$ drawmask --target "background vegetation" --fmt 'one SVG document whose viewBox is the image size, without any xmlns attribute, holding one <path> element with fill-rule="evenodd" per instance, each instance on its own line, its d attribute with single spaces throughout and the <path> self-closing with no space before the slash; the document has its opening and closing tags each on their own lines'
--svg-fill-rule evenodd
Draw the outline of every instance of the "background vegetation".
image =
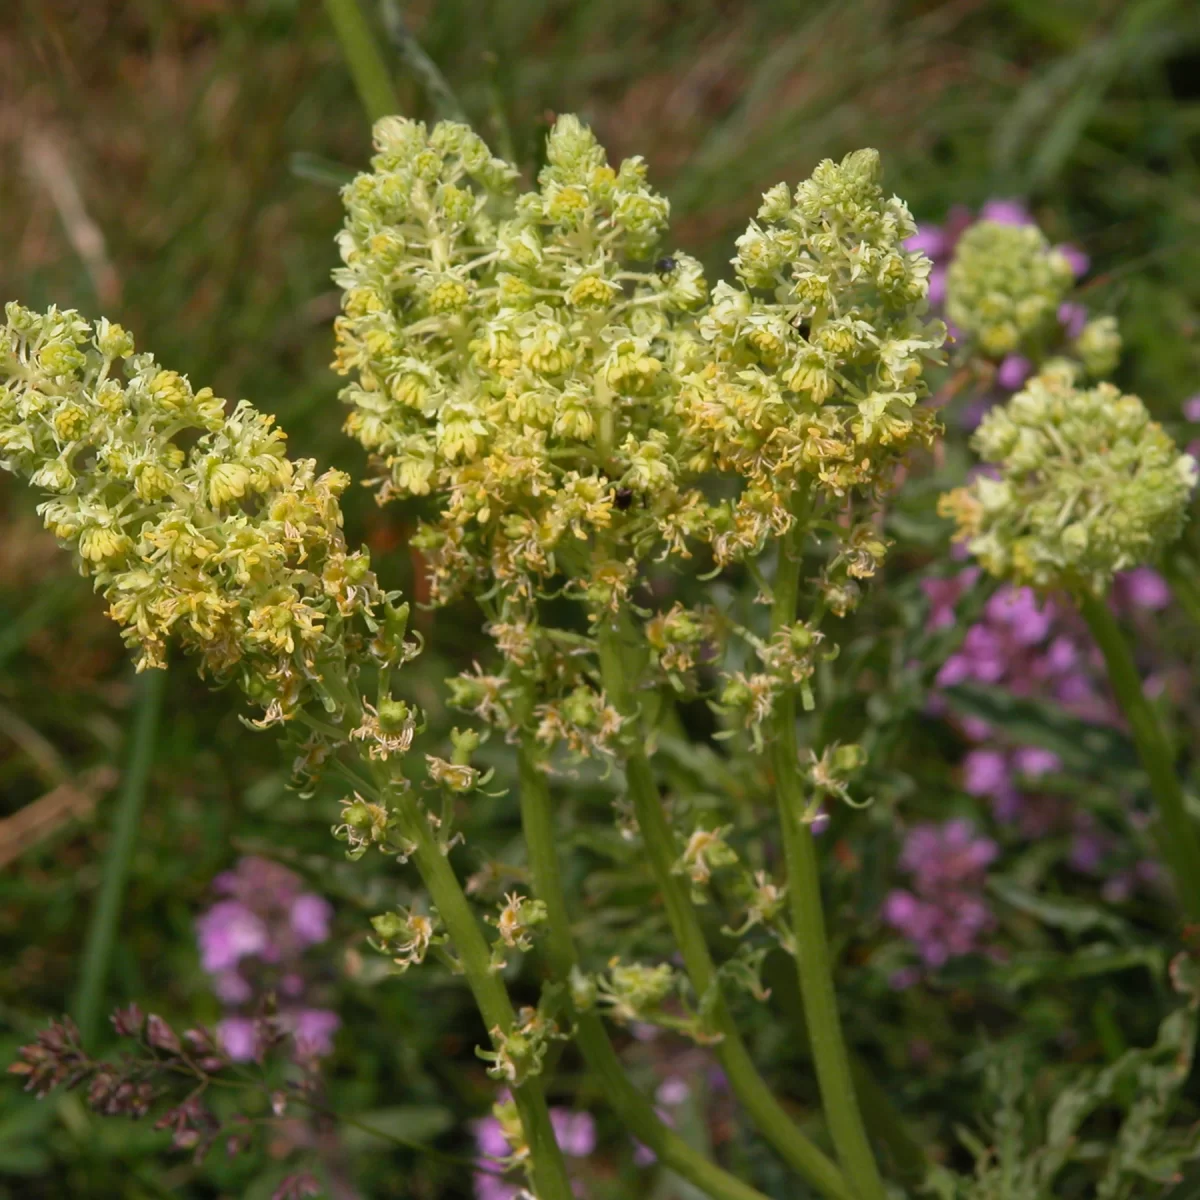
<svg viewBox="0 0 1200 1200">
<path fill-rule="evenodd" d="M 614 158 L 641 153 L 672 202 L 676 240 L 718 273 L 765 186 L 805 176 L 818 159 L 870 144 L 883 151 L 889 184 L 925 220 L 996 197 L 1024 197 L 1052 239 L 1082 245 L 1094 262 L 1086 302 L 1119 316 L 1127 346 L 1118 380 L 1180 431 L 1180 403 L 1200 389 L 1200 11 L 1186 0 L 949 1 L 445 0 L 405 5 L 403 17 L 485 137 L 532 172 L 552 113 L 576 110 L 595 127 Z M 357 448 L 343 436 L 331 355 L 333 236 L 342 219 L 336 185 L 367 160 L 369 132 L 323 6 L 294 0 L 11 0 L 0 19 L 0 297 L 112 314 L 167 365 L 277 414 L 297 452 L 360 474 Z M 332 797 L 288 794 L 273 738 L 246 732 L 227 701 L 182 670 L 169 675 L 117 937 L 106 960 L 105 1006 L 130 1000 L 184 1022 L 220 1015 L 197 957 L 193 921 L 211 899 L 210 880 L 243 853 L 267 851 L 318 886 L 337 907 L 326 982 L 345 1023 L 330 1072 L 330 1108 L 456 1155 L 471 1153 L 462 1122 L 485 1111 L 491 1091 L 471 1051 L 477 1034 L 458 993 L 437 976 L 379 982 L 364 944 L 365 916 L 388 883 L 347 868 L 330 836 Z M 140 694 L 114 628 L 35 518 L 31 497 L 4 481 L 0 506 L 0 1061 L 51 1017 L 76 1006 L 85 934 L 100 892 Z M 1153 1036 L 1159 997 L 1154 972 L 1130 970 L 1091 984 L 1019 991 L 1000 1001 L 968 974 L 895 997 L 878 971 L 855 990 L 848 1024 L 932 1145 L 951 1148 L 954 1122 L 973 1119 L 962 1084 L 972 1048 L 1018 1023 L 1041 1054 L 1047 1030 L 1075 1027 L 1071 1053 L 1104 1057 Z M 279 1171 L 272 1152 L 195 1167 L 148 1127 L 96 1120 L 74 1096 L 36 1104 L 13 1086 L 0 1090 L 0 1197 L 268 1196 Z M 874 674 L 846 707 L 892 721 L 899 787 L 882 803 L 937 817 L 963 801 L 954 775 L 962 744 L 904 697 L 893 645 L 864 648 Z M 341 1123 L 365 1195 L 467 1196 L 469 1168 L 367 1137 Z M 850 946 L 852 963 L 869 960 L 880 900 L 891 881 L 884 814 L 865 841 L 839 835 L 830 863 L 866 932 Z M 361 494 L 349 500 L 350 541 L 368 541 L 389 584 L 414 585 L 402 529 Z M 760 1021 L 758 1044 L 801 1103 L 811 1091 L 785 1031 Z M 898 573 L 946 552 L 917 496 Z M 437 106 L 396 45 L 390 49 L 402 111 L 435 118 Z M 477 620 L 466 608 L 421 616 L 468 663 Z M 1195 663 L 1171 611 L 1145 635 L 1166 662 Z M 486 843 L 502 849 L 515 826 L 503 799 L 472 817 Z M 1089 926 L 1049 921 L 1044 949 L 1071 949 Z M 416 666 L 430 705 L 448 664 L 430 652 Z M 1139 947 L 1153 944 L 1155 915 L 1129 912 Z M 1195 700 L 1184 686 L 1180 734 L 1195 735 Z M 1083 774 L 1064 785 L 1078 793 L 1093 786 Z"/>
</svg>

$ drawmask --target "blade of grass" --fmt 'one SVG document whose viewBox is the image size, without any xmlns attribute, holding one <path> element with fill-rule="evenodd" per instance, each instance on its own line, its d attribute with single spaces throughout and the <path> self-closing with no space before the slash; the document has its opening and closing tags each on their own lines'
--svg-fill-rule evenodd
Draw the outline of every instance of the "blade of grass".
<svg viewBox="0 0 1200 1200">
<path fill-rule="evenodd" d="M 114 815 L 111 841 L 105 859 L 100 893 L 86 937 L 79 987 L 74 1006 L 75 1017 L 85 1046 L 93 1043 L 98 1030 L 111 957 L 127 879 L 134 850 L 149 772 L 153 759 L 166 675 L 166 671 L 152 670 L 140 677 L 123 780 Z"/>
<path fill-rule="evenodd" d="M 388 37 L 403 62 L 421 84 L 439 117 L 443 119 L 469 123 L 464 109 L 437 65 L 407 27 L 398 0 L 382 0 L 381 8 Z"/>
<path fill-rule="evenodd" d="M 354 179 L 355 171 L 348 166 L 307 151 L 297 151 L 289 157 L 289 168 L 292 174 L 298 178 L 326 187 L 338 190 Z"/>
<path fill-rule="evenodd" d="M 391 76 L 357 0 L 325 0 L 326 10 L 335 29 L 342 51 L 363 105 L 372 122 L 395 113 L 398 107 Z"/>
</svg>

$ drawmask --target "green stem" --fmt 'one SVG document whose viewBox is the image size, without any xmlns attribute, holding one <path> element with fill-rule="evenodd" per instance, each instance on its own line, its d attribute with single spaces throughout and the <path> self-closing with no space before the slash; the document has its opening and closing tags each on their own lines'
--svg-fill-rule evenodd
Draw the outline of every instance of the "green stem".
<svg viewBox="0 0 1200 1200">
<path fill-rule="evenodd" d="M 762 1193 L 738 1180 L 699 1153 L 657 1117 L 651 1104 L 628 1080 L 602 1020 L 594 1012 L 574 1012 L 575 1042 L 612 1108 L 629 1132 L 655 1152 L 661 1162 L 714 1200 L 766 1200 Z M 526 732 L 520 746 L 520 802 L 524 834 L 535 894 L 546 906 L 548 915 L 545 957 L 556 980 L 565 982 L 578 962 L 558 861 L 550 791 L 544 772 L 539 767 L 540 753 Z"/>
<path fill-rule="evenodd" d="M 397 111 L 397 104 L 391 76 L 357 0 L 325 0 L 325 5 L 358 94 L 370 120 L 374 122 Z"/>
<path fill-rule="evenodd" d="M 133 722 L 123 780 L 113 820 L 112 835 L 105 859 L 100 894 L 86 935 L 80 981 L 74 1007 L 82 1042 L 86 1047 L 93 1043 L 99 1029 L 111 956 L 120 917 L 125 887 L 135 847 L 148 776 L 153 759 L 166 675 L 165 670 L 151 670 L 139 677 Z"/>
<path fill-rule="evenodd" d="M 1164 564 L 1164 572 L 1177 602 L 1184 610 L 1192 621 L 1200 627 L 1200 583 L 1195 562 L 1182 551 L 1175 550 L 1169 553 Z"/>
<path fill-rule="evenodd" d="M 467 982 L 488 1030 L 511 1031 L 515 1022 L 515 1014 L 505 986 L 491 966 L 491 953 L 470 905 L 447 858 L 430 829 L 429 823 L 406 784 L 389 786 L 384 782 L 385 793 L 395 805 L 414 846 L 413 859 L 461 962 Z M 556 1141 L 542 1089 L 537 1079 L 528 1079 L 511 1089 L 529 1146 L 537 1200 L 573 1200 L 562 1153 Z"/>
<path fill-rule="evenodd" d="M 916 1186 L 926 1178 L 930 1169 L 928 1157 L 895 1107 L 891 1098 L 866 1065 L 850 1048 L 848 1052 L 852 1078 L 863 1116 L 877 1142 L 886 1148 L 896 1174 L 903 1182 Z M 801 1056 L 811 1061 L 812 1052 L 795 962 L 790 955 L 781 950 L 768 958 L 764 966 L 763 978 L 770 990 L 779 1010 L 786 1014 L 790 1030 L 796 1039 Z"/>
<path fill-rule="evenodd" d="M 861 1110 L 873 1137 L 888 1150 L 894 1172 L 903 1182 L 915 1185 L 925 1180 L 930 1168 L 928 1158 L 882 1085 L 877 1081 L 864 1061 L 849 1048 L 850 1067 Z M 794 959 L 781 949 L 765 960 L 763 977 L 779 1010 L 785 1013 L 800 1056 L 811 1063 L 812 1053 Z M 683 740 L 686 736 L 675 702 L 669 700 L 663 707 L 659 725 L 659 744 L 665 747 L 672 740 Z M 717 759 L 706 761 L 702 769 L 713 788 L 734 788 L 737 782 L 724 780 L 719 773 L 726 770 Z M 693 779 L 687 771 L 668 765 L 665 774 L 674 791 L 685 793 L 694 787 Z"/>
<path fill-rule="evenodd" d="M 818 859 L 811 827 L 801 819 L 806 808 L 796 735 L 795 692 L 787 689 L 777 700 L 772 718 L 770 748 L 786 862 L 789 902 L 796 945 L 796 960 L 813 1058 L 829 1130 L 841 1165 L 861 1200 L 882 1200 L 885 1192 L 855 1094 L 845 1041 L 838 1012 L 822 906 Z M 797 511 L 795 523 L 779 541 L 779 561 L 773 588 L 772 633 L 788 627 L 795 621 L 799 594 L 802 538 L 807 530 L 803 512 Z"/>
<path fill-rule="evenodd" d="M 1146 699 L 1131 651 L 1104 598 L 1083 594 L 1078 599 L 1079 607 L 1105 660 L 1110 683 L 1127 721 L 1158 810 L 1157 835 L 1162 855 L 1172 872 L 1181 903 L 1191 921 L 1200 921 L 1200 842 L 1194 824 L 1186 811 L 1182 790 L 1174 768 L 1174 752 L 1150 704 Z"/>
<path fill-rule="evenodd" d="M 681 879 L 672 871 L 677 856 L 672 832 L 661 807 L 658 789 L 637 728 L 626 747 L 626 780 L 647 856 L 687 973 L 698 998 L 706 997 L 719 984 L 700 922 Z M 712 1018 L 721 1038 L 715 1049 L 733 1090 L 759 1130 L 789 1164 L 827 1196 L 847 1200 L 855 1195 L 835 1165 L 799 1131 L 756 1069 L 723 999 L 718 995 Z M 601 621 L 597 630 L 602 680 L 608 699 L 626 719 L 636 724 L 637 712 L 626 686 L 619 629 L 611 621 Z"/>
</svg>

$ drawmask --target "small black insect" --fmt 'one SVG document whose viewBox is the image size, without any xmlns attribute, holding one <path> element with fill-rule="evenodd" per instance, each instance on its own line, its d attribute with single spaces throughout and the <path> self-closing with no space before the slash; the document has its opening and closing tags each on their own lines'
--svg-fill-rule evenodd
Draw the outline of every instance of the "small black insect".
<svg viewBox="0 0 1200 1200">
<path fill-rule="evenodd" d="M 620 488 L 616 491 L 615 498 L 615 507 L 621 511 L 626 511 L 631 507 L 633 500 L 633 491 L 628 488 Z"/>
<path fill-rule="evenodd" d="M 673 257 L 668 256 L 660 258 L 656 263 L 655 266 L 656 271 L 661 274 L 666 274 L 674 271 L 678 265 L 677 260 Z"/>
</svg>

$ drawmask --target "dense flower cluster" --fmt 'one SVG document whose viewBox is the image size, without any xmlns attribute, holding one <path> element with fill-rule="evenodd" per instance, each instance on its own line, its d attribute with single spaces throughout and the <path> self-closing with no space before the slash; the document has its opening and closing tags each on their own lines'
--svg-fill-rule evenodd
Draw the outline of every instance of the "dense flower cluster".
<svg viewBox="0 0 1200 1200">
<path fill-rule="evenodd" d="M 470 590 L 481 597 L 506 672 L 465 676 L 452 686 L 454 704 L 511 729 L 515 714 L 514 672 L 541 681 L 534 719 L 540 742 L 579 754 L 611 753 L 625 721 L 595 680 L 590 639 L 546 624 L 540 598 L 565 595 L 582 602 L 593 622 L 625 615 L 645 563 L 657 556 L 687 557 L 703 546 L 719 566 L 760 555 L 812 505 L 830 516 L 823 587 L 828 608 L 846 613 L 887 551 L 873 516 L 904 455 L 934 435 L 922 372 L 940 353 L 945 327 L 926 318 L 929 260 L 904 246 L 917 229 L 903 202 L 882 192 L 878 153 L 867 149 L 823 164 L 799 188 L 773 187 L 736 249 L 737 282 L 719 284 L 711 298 L 698 263 L 680 252 L 654 258 L 668 219 L 668 202 L 649 188 L 640 158 L 612 167 L 592 134 L 573 116 L 555 123 L 536 190 L 514 195 L 515 170 L 495 159 L 466 127 L 389 118 L 377 124 L 373 168 L 346 187 L 336 368 L 355 377 L 342 394 L 352 408 L 346 427 L 374 456 L 381 499 L 430 496 L 437 513 L 418 529 L 436 603 Z M 764 670 L 725 676 L 722 703 L 756 733 L 781 688 L 804 682 L 813 669 L 812 639 L 802 648 L 784 636 L 756 648 Z M 720 633 L 710 614 L 675 606 L 647 618 L 642 634 L 652 661 L 676 687 L 685 687 L 700 657 L 717 659 Z"/>
<path fill-rule="evenodd" d="M 915 235 L 906 242 L 906 248 L 925 254 L 932 262 L 929 286 L 929 301 L 936 309 L 941 310 L 946 301 L 948 269 L 959 240 L 978 220 L 1007 225 L 1031 225 L 1035 223 L 1032 214 L 1022 201 L 1010 198 L 993 198 L 985 202 L 977 213 L 962 204 L 952 205 L 942 223 L 921 222 Z M 1085 274 L 1089 264 L 1087 256 L 1075 246 L 1061 245 L 1056 248 L 1068 258 L 1077 277 Z"/>
<path fill-rule="evenodd" d="M 224 1050 L 234 1061 L 249 1061 L 257 1057 L 256 1019 L 247 1011 L 271 992 L 276 998 L 278 1025 L 292 1036 L 298 1058 L 326 1056 L 332 1049 L 332 1036 L 341 1023 L 335 1011 L 312 1006 L 306 995 L 311 991 L 311 970 L 304 951 L 329 939 L 332 910 L 325 898 L 303 889 L 300 877 L 277 863 L 254 856 L 242 858 L 232 870 L 217 876 L 212 885 L 221 898 L 197 920 L 196 929 L 202 965 L 212 978 L 214 990 L 223 1003 L 236 1010 L 221 1021 L 216 1029 Z"/>
<path fill-rule="evenodd" d="M 698 327 L 706 355 L 686 379 L 681 402 L 697 468 L 734 474 L 745 486 L 718 526 L 713 545 L 719 563 L 760 551 L 768 537 L 790 526 L 797 496 L 815 482 L 833 498 L 860 489 L 869 497 L 889 483 L 892 466 L 911 446 L 929 440 L 934 430 L 932 414 L 917 403 L 924 394 L 923 368 L 938 359 L 945 332 L 940 322 L 925 320 L 930 262 L 924 255 L 904 248 L 917 229 L 902 200 L 884 197 L 878 153 L 861 149 L 838 163 L 826 160 L 792 193 L 781 183 L 766 193 L 756 219 L 738 241 L 734 265 L 741 287 L 720 283 Z"/>
<path fill-rule="evenodd" d="M 141 649 L 140 667 L 162 667 L 171 636 L 200 657 L 202 670 L 221 681 L 236 680 L 274 721 L 289 715 L 321 686 L 322 662 L 344 658 L 350 618 L 364 618 L 364 631 L 374 630 L 385 603 L 365 551 L 347 551 L 337 497 L 350 480 L 337 470 L 317 475 L 314 461 L 289 459 L 273 419 L 242 401 L 230 413 L 209 388 L 195 391 L 184 377 L 135 352 L 132 337 L 104 319 L 93 326 L 71 310 L 38 314 L 12 303 L 0 335 L 0 464 L 50 495 L 39 510 L 52 533 L 77 552 L 83 572 L 94 577 L 128 643 Z"/>
<path fill-rule="evenodd" d="M 1023 391 L 990 412 L 974 435 L 973 446 L 1000 474 L 984 473 L 943 498 L 942 511 L 958 521 L 958 536 L 989 572 L 1041 588 L 1060 586 L 1103 592 L 1116 572 L 1149 562 L 1180 532 L 1197 471 L 1195 459 L 1181 452 L 1136 396 L 1123 395 L 1109 383 L 1084 391 L 1074 386 L 1073 371 L 1061 364 L 1032 379 Z"/>
<path fill-rule="evenodd" d="M 1089 376 L 1102 379 L 1115 368 L 1122 347 L 1114 318 L 1108 315 L 1092 317 L 1085 306 L 1073 297 L 1065 299 L 1057 306 L 1056 322 L 1043 325 L 1039 345 L 1026 338 L 1016 350 L 1000 354 L 990 351 L 970 329 L 950 324 L 950 336 L 969 353 L 996 360 L 991 381 L 1002 394 L 1019 390 L 1035 370 L 1034 357 L 1041 358 L 1050 353 L 1067 356 L 1079 361 Z M 905 244 L 928 255 L 934 264 L 930 278 L 930 303 L 941 309 L 948 305 L 948 278 L 960 242 L 979 225 L 1036 228 L 1033 216 L 1023 203 L 1009 199 L 993 199 L 984 204 L 976 216 L 963 206 L 953 207 L 942 224 L 921 223 L 917 234 Z M 1054 245 L 1052 253 L 1067 263 L 1076 282 L 1087 273 L 1091 262 L 1087 254 L 1073 244 Z M 965 414 L 972 426 L 977 423 L 991 396 L 985 394 L 976 397 Z M 965 281 L 968 296 L 977 281 L 969 277 Z M 1016 302 L 1012 296 L 998 302 L 1002 306 Z"/>
<path fill-rule="evenodd" d="M 466 127 L 443 122 L 429 132 L 423 124 L 392 117 L 377 124 L 374 168 L 346 188 L 347 224 L 342 236 L 344 313 L 337 323 L 338 369 L 358 377 L 342 394 L 354 408 L 346 428 L 376 456 L 381 472 L 382 498 L 436 494 L 441 514 L 418 537 L 432 565 L 434 598 L 443 601 L 477 581 L 494 576 L 516 599 L 527 603 L 560 568 L 602 608 L 624 594 L 631 574 L 630 553 L 665 538 L 676 546 L 704 516 L 700 493 L 677 485 L 675 402 L 683 347 L 671 335 L 671 315 L 694 309 L 707 295 L 698 263 L 682 254 L 641 268 L 666 225 L 667 202 L 647 187 L 645 165 L 636 157 L 613 169 L 591 133 L 572 117 L 562 117 L 550 134 L 538 191 L 512 196 L 516 169 L 493 158 Z M 607 556 L 598 543 L 623 549 Z"/>
<path fill-rule="evenodd" d="M 1057 314 L 1075 280 L 1072 265 L 1066 255 L 1050 246 L 1038 227 L 983 220 L 971 226 L 959 240 L 947 277 L 946 313 L 953 324 L 976 341 L 983 353 L 996 359 L 1027 347 L 1040 347 L 1052 333 Z"/>
</svg>

